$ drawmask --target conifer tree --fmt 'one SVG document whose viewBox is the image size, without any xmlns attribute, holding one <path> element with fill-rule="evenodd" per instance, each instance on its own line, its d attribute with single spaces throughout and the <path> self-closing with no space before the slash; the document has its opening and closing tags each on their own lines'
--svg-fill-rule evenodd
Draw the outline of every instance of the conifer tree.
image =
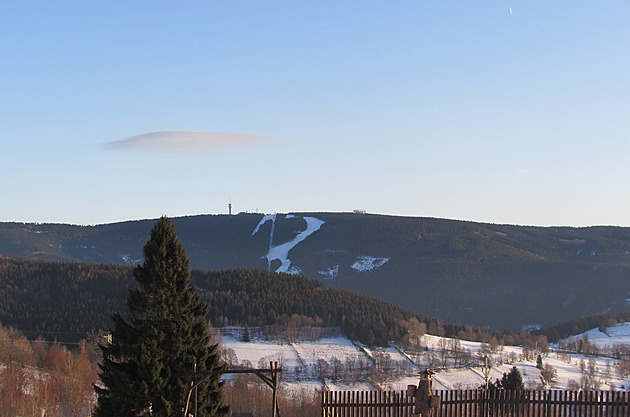
<svg viewBox="0 0 630 417">
<path fill-rule="evenodd" d="M 497 380 L 497 387 L 507 390 L 524 390 L 524 385 L 523 381 L 522 376 L 519 370 L 515 366 L 508 372 L 503 374 L 502 380 Z"/>
<path fill-rule="evenodd" d="M 182 416 L 194 376 L 194 368 L 199 379 L 211 371 L 221 369 L 217 345 L 211 343 L 205 319 L 209 306 L 202 301 L 195 287 L 191 285 L 188 257 L 177 237 L 175 229 L 170 219 L 162 217 L 154 225 L 149 240 L 143 249 L 144 263 L 134 269 L 133 274 L 139 286 L 129 291 L 127 303 L 128 315 L 126 319 L 119 314 L 113 316 L 114 327 L 111 333 L 111 343 L 101 346 L 103 357 L 100 376 L 101 383 L 95 387 L 98 397 L 95 417 L 132 416 L 160 416 L 165 417 Z M 197 388 L 197 404 L 198 416 L 225 416 L 229 410 L 223 403 L 222 385 L 219 375 L 213 375 Z"/>
</svg>

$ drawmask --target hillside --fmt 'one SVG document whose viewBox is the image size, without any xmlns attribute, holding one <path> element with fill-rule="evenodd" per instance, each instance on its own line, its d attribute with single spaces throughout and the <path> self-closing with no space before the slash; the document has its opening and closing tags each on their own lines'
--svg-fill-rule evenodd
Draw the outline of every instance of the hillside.
<svg viewBox="0 0 630 417">
<path fill-rule="evenodd" d="M 340 328 L 349 337 L 367 344 L 387 345 L 389 340 L 401 340 L 407 331 L 403 324 L 412 319 L 424 321 L 430 329 L 439 329 L 444 334 L 444 326 L 431 319 L 426 319 L 400 307 L 368 296 L 323 286 L 320 282 L 301 276 L 250 269 L 239 269 L 224 271 L 192 271 L 192 281 L 199 289 L 201 297 L 210 304 L 208 319 L 216 326 L 237 325 L 266 326 L 275 332 L 286 334 L 286 329 L 309 326 L 314 328 L 331 327 Z M 72 342 L 85 338 L 87 333 L 108 329 L 111 325 L 110 319 L 113 312 L 126 312 L 127 289 L 135 286 L 131 266 L 110 265 L 30 260 L 0 256 L 0 324 L 16 328 L 31 339 L 41 336 L 49 340 Z M 454 334 L 463 326 L 447 325 L 447 330 Z M 475 338 L 475 333 L 472 329 L 468 332 Z"/>
<path fill-rule="evenodd" d="M 608 313 L 615 315 L 627 309 L 630 296 L 630 229 L 620 227 L 550 228 L 487 224 L 430 218 L 418 218 L 346 213 L 314 213 L 266 215 L 242 213 L 236 216 L 208 215 L 177 218 L 173 221 L 195 269 L 218 270 L 245 267 L 305 275 L 323 282 L 326 286 L 368 294 L 428 317 L 435 317 L 443 321 L 467 323 L 490 329 L 519 331 L 524 328 L 549 326 L 579 317 Z M 141 261 L 141 251 L 153 222 L 144 220 L 94 226 L 0 223 L 0 254 L 50 260 L 111 264 L 133 264 Z"/>
<path fill-rule="evenodd" d="M 436 372 L 433 385 L 436 390 L 475 389 L 484 384 L 484 357 L 488 356 L 490 367 L 488 373 L 490 381 L 494 381 L 515 366 L 521 373 L 527 389 L 547 388 L 564 390 L 575 389 L 630 390 L 630 371 L 628 363 L 604 356 L 569 353 L 558 350 L 540 350 L 511 346 L 490 346 L 486 344 L 427 335 L 422 337 L 420 346 L 415 350 L 405 349 L 399 346 L 390 346 L 386 348 L 371 348 L 354 343 L 343 337 L 329 336 L 315 341 L 299 340 L 288 343 L 276 343 L 260 338 L 253 337 L 251 342 L 243 342 L 239 336 L 243 329 L 222 329 L 221 350 L 225 359 L 232 365 L 256 366 L 265 367 L 271 361 L 278 361 L 283 367 L 283 385 L 298 391 L 300 387 L 337 390 L 365 390 L 382 389 L 405 390 L 408 384 L 418 384 L 418 369 L 429 367 Z M 609 336 L 593 329 L 585 334 L 601 348 L 627 343 L 630 335 L 630 322 L 611 328 Z M 546 374 L 536 366 L 540 354 Z M 577 335 L 576 340 L 584 339 L 585 335 Z"/>
</svg>

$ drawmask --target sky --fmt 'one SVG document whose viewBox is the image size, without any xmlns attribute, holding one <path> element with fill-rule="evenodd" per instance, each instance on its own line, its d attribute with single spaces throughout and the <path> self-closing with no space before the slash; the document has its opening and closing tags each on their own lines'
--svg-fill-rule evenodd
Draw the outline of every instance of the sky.
<svg viewBox="0 0 630 417">
<path fill-rule="evenodd" d="M 630 225 L 630 1 L 326 1 L 213 0 L 105 2 L 59 1 L 3 2 L 0 13 L 0 221 L 97 224 L 156 217 L 227 213 L 231 201 L 233 213 L 348 212 L 357 209 L 387 215 L 448 218 L 493 223 L 550 226 Z"/>
</svg>

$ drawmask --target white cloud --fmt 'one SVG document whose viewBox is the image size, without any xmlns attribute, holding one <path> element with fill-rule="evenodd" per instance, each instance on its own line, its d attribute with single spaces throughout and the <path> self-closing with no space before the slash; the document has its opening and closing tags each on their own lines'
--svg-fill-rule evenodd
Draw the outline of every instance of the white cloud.
<svg viewBox="0 0 630 417">
<path fill-rule="evenodd" d="M 280 138 L 270 136 L 254 134 L 231 132 L 213 132 L 191 131 L 182 130 L 180 131 L 163 131 L 147 133 L 134 136 L 125 139 L 107 143 L 108 149 L 123 150 L 148 150 L 168 152 L 185 153 L 210 152 L 224 149 L 247 146 L 258 145 L 266 145 L 280 142 Z"/>
</svg>

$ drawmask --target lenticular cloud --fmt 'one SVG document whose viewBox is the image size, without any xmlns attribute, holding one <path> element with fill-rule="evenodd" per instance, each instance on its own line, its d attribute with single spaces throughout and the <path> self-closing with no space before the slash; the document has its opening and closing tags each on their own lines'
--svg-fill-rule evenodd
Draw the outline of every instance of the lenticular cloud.
<svg viewBox="0 0 630 417">
<path fill-rule="evenodd" d="M 134 149 L 141 150 L 153 150 L 171 152 L 181 152 L 186 153 L 190 152 L 209 151 L 243 146 L 261 144 L 270 144 L 278 141 L 278 138 L 262 135 L 231 132 L 212 132 L 190 131 L 160 131 L 133 136 L 119 141 L 110 142 L 107 146 L 111 149 L 130 150 Z"/>
</svg>

